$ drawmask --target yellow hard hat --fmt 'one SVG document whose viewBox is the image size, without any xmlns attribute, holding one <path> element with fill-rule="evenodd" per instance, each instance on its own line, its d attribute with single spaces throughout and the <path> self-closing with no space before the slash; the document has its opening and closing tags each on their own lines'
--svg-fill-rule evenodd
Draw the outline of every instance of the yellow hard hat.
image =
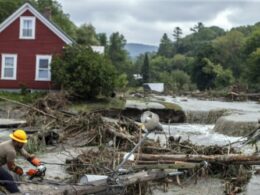
<svg viewBox="0 0 260 195">
<path fill-rule="evenodd" d="M 12 134 L 8 135 L 14 140 L 20 143 L 27 143 L 27 136 L 25 131 L 20 129 L 17 130 L 15 130 Z"/>
</svg>

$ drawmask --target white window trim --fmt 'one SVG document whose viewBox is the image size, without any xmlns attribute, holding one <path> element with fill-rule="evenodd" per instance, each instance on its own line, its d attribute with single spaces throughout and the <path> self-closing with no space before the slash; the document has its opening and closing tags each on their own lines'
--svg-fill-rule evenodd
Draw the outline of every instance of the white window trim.
<svg viewBox="0 0 260 195">
<path fill-rule="evenodd" d="M 35 31 L 36 27 L 35 23 L 36 25 L 35 20 L 36 20 L 35 17 L 29 16 L 21 16 L 20 19 L 20 31 L 19 38 L 22 39 L 35 39 Z M 26 20 L 31 20 L 32 22 L 32 37 L 24 37 L 23 34 L 23 21 Z"/>
<path fill-rule="evenodd" d="M 16 80 L 17 76 L 17 54 L 2 54 L 2 59 L 1 78 L 3 80 Z M 10 57 L 14 58 L 14 72 L 13 77 L 5 77 L 4 75 L 5 63 L 5 59 L 6 57 Z"/>
<path fill-rule="evenodd" d="M 51 65 L 52 56 L 50 55 L 36 55 L 36 69 L 35 80 L 38 81 L 51 81 L 51 70 L 50 63 Z M 49 63 L 48 66 L 49 74 L 48 76 L 50 77 L 46 78 L 39 78 L 39 65 L 40 59 L 48 59 Z"/>
</svg>

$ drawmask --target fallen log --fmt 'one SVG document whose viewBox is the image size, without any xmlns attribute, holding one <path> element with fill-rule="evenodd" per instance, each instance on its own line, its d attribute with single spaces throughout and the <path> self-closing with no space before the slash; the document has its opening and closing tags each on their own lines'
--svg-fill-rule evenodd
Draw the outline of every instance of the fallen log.
<svg viewBox="0 0 260 195">
<path fill-rule="evenodd" d="M 168 148 L 162 148 L 150 146 L 144 146 L 143 145 L 142 150 L 146 152 L 148 151 L 149 154 L 149 151 L 152 151 L 153 153 L 158 152 L 156 153 L 161 153 L 172 152 L 172 150 Z"/>
<path fill-rule="evenodd" d="M 210 162 L 219 163 L 228 163 L 233 164 L 231 163 L 239 164 L 243 164 L 248 162 L 258 164 L 260 163 L 260 155 L 249 155 L 237 154 L 217 155 L 182 155 L 176 154 L 178 155 L 166 154 L 167 155 L 161 154 L 163 155 L 157 154 L 139 154 L 139 160 L 146 161 L 154 161 L 167 160 L 178 161 L 197 162 L 206 161 Z"/>
<path fill-rule="evenodd" d="M 135 165 L 131 167 L 134 170 L 144 170 L 151 169 L 149 170 L 154 169 L 193 169 L 200 166 L 202 164 L 198 163 L 187 163 L 183 162 L 185 163 L 169 164 L 149 164 Z"/>
<path fill-rule="evenodd" d="M 178 164 L 178 162 L 190 164 L 188 163 L 192 163 L 191 164 L 194 162 L 184 162 L 180 161 L 166 160 L 149 161 L 145 160 L 146 161 L 142 160 L 139 160 L 137 161 L 136 162 L 137 165 L 142 165 L 149 164 L 147 165 L 152 164 Z"/>
</svg>

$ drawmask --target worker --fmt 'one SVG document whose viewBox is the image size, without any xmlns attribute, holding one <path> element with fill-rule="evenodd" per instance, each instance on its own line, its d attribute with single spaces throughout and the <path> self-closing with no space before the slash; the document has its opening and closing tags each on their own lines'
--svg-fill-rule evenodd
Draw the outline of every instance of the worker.
<svg viewBox="0 0 260 195">
<path fill-rule="evenodd" d="M 8 169 L 19 175 L 23 175 L 23 169 L 15 164 L 15 159 L 18 152 L 20 154 L 29 161 L 32 165 L 36 166 L 36 167 L 41 165 L 41 163 L 34 155 L 30 154 L 23 148 L 24 146 L 27 142 L 27 136 L 24 130 L 19 129 L 17 130 L 16 130 L 12 133 L 10 135 L 11 140 L 10 140 L 0 143 L 0 185 L 4 186 L 10 193 L 15 193 L 20 192 L 13 178 L 7 170 L 2 167 L 3 165 L 7 165 Z"/>
</svg>

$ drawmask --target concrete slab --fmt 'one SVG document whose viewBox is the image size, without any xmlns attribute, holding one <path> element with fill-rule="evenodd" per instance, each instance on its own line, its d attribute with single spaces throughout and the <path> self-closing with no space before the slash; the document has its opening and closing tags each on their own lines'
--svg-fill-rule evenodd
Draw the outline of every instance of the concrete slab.
<svg viewBox="0 0 260 195">
<path fill-rule="evenodd" d="M 135 108 L 140 110 L 149 109 L 153 109 L 151 108 L 158 109 L 165 109 L 165 106 L 162 104 L 155 102 L 144 102 L 133 100 L 127 100 L 125 106 L 125 108 Z"/>
</svg>

